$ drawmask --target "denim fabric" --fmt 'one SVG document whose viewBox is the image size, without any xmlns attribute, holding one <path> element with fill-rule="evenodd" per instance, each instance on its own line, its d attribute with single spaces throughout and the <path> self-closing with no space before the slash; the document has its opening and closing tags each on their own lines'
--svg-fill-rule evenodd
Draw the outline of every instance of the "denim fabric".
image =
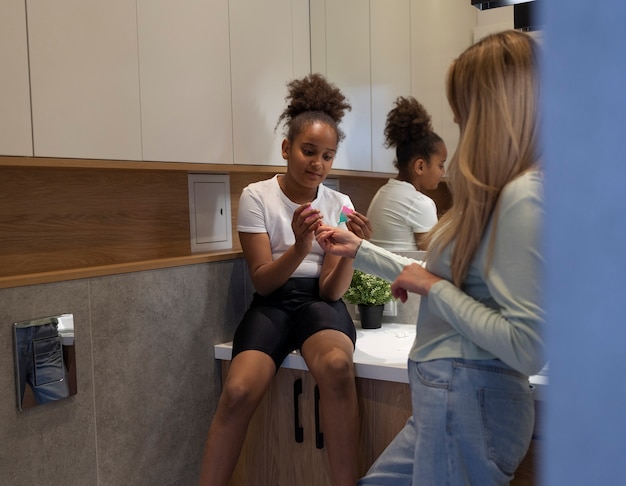
<svg viewBox="0 0 626 486">
<path fill-rule="evenodd" d="M 442 359 L 418 363 L 410 360 L 408 365 L 412 399 L 413 413 L 405 426 L 372 466 L 366 475 L 358 484 L 382 486 L 388 485 L 451 486 L 471 485 L 484 486 L 508 484 L 526 453 L 531 441 L 534 424 L 534 401 L 533 390 L 526 377 L 508 367 L 498 360 L 484 360 Z"/>
<path fill-rule="evenodd" d="M 49 324 L 20 328 L 16 328 L 16 347 L 18 362 L 18 385 L 20 389 L 20 398 L 23 398 L 27 382 L 31 387 L 37 403 L 42 404 L 68 397 L 69 391 L 63 359 L 62 340 L 58 332 L 56 324 Z"/>
</svg>

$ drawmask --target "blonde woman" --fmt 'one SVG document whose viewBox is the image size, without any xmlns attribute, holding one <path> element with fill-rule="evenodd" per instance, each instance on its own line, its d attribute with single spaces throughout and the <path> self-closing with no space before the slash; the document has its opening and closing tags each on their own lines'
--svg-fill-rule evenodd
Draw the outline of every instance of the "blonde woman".
<svg viewBox="0 0 626 486">
<path fill-rule="evenodd" d="M 544 314 L 541 298 L 541 255 L 540 230 L 543 215 L 542 178 L 539 167 L 538 126 L 537 46 L 531 37 L 518 31 L 507 31 L 489 36 L 466 50 L 450 66 L 447 78 L 447 96 L 460 131 L 460 142 L 448 168 L 454 204 L 429 233 L 430 244 L 425 263 L 398 256 L 348 232 L 321 226 L 315 237 L 326 251 L 354 259 L 354 267 L 390 279 L 395 297 L 405 300 L 409 291 L 422 295 L 415 341 L 409 355 L 408 371 L 412 395 L 413 416 L 358 484 L 392 485 L 506 485 L 512 479 L 530 444 L 534 423 L 534 396 L 527 377 L 537 373 L 544 365 L 542 330 Z"/>
</svg>

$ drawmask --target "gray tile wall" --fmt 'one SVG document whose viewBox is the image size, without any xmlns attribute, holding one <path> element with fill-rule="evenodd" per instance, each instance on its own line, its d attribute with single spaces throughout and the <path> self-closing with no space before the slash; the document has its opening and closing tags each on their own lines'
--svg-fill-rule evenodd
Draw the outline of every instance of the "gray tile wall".
<svg viewBox="0 0 626 486">
<path fill-rule="evenodd" d="M 220 385 L 219 368 L 213 357 L 213 344 L 231 339 L 237 324 L 247 306 L 252 292 L 243 259 L 80 280 L 0 290 L 0 484 L 15 486 L 51 485 L 88 486 L 177 485 L 196 485 L 204 440 L 219 396 Z M 13 322 L 62 313 L 74 313 L 78 391 L 77 395 L 64 400 L 19 411 L 16 405 L 12 328 Z"/>
</svg>

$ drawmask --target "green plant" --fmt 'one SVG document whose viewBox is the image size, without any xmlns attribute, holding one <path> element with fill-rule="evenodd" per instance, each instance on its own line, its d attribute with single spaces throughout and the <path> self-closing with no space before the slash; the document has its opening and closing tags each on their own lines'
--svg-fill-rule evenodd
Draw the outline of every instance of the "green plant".
<svg viewBox="0 0 626 486">
<path fill-rule="evenodd" d="M 355 269 L 350 286 L 343 296 L 346 301 L 352 304 L 377 305 L 382 305 L 392 300 L 393 298 L 390 287 L 390 283 L 383 279 Z"/>
</svg>

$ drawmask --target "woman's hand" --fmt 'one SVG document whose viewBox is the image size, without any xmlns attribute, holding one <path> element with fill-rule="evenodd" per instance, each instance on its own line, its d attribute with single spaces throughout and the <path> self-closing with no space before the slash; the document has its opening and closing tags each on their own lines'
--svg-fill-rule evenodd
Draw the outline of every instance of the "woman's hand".
<svg viewBox="0 0 626 486">
<path fill-rule="evenodd" d="M 362 239 L 352 232 L 335 227 L 320 224 L 317 228 L 315 235 L 318 243 L 325 252 L 336 255 L 345 257 L 354 258 L 362 240 Z"/>
<path fill-rule="evenodd" d="M 372 226 L 368 218 L 364 215 L 355 211 L 354 211 L 347 215 L 348 220 L 346 223 L 347 228 L 353 233 L 357 236 L 363 239 L 368 240 L 372 237 Z"/>
<path fill-rule="evenodd" d="M 442 279 L 428 271 L 419 264 L 413 263 L 406 266 L 391 285 L 391 290 L 394 297 L 401 300 L 404 304 L 408 297 L 408 292 L 415 293 L 424 296 L 428 295 L 430 289 L 434 284 Z"/>
<path fill-rule="evenodd" d="M 298 207 L 294 212 L 291 225 L 295 238 L 295 242 L 294 246 L 299 250 L 306 253 L 310 251 L 315 233 L 323 218 L 319 210 L 311 207 L 309 202 Z"/>
</svg>

